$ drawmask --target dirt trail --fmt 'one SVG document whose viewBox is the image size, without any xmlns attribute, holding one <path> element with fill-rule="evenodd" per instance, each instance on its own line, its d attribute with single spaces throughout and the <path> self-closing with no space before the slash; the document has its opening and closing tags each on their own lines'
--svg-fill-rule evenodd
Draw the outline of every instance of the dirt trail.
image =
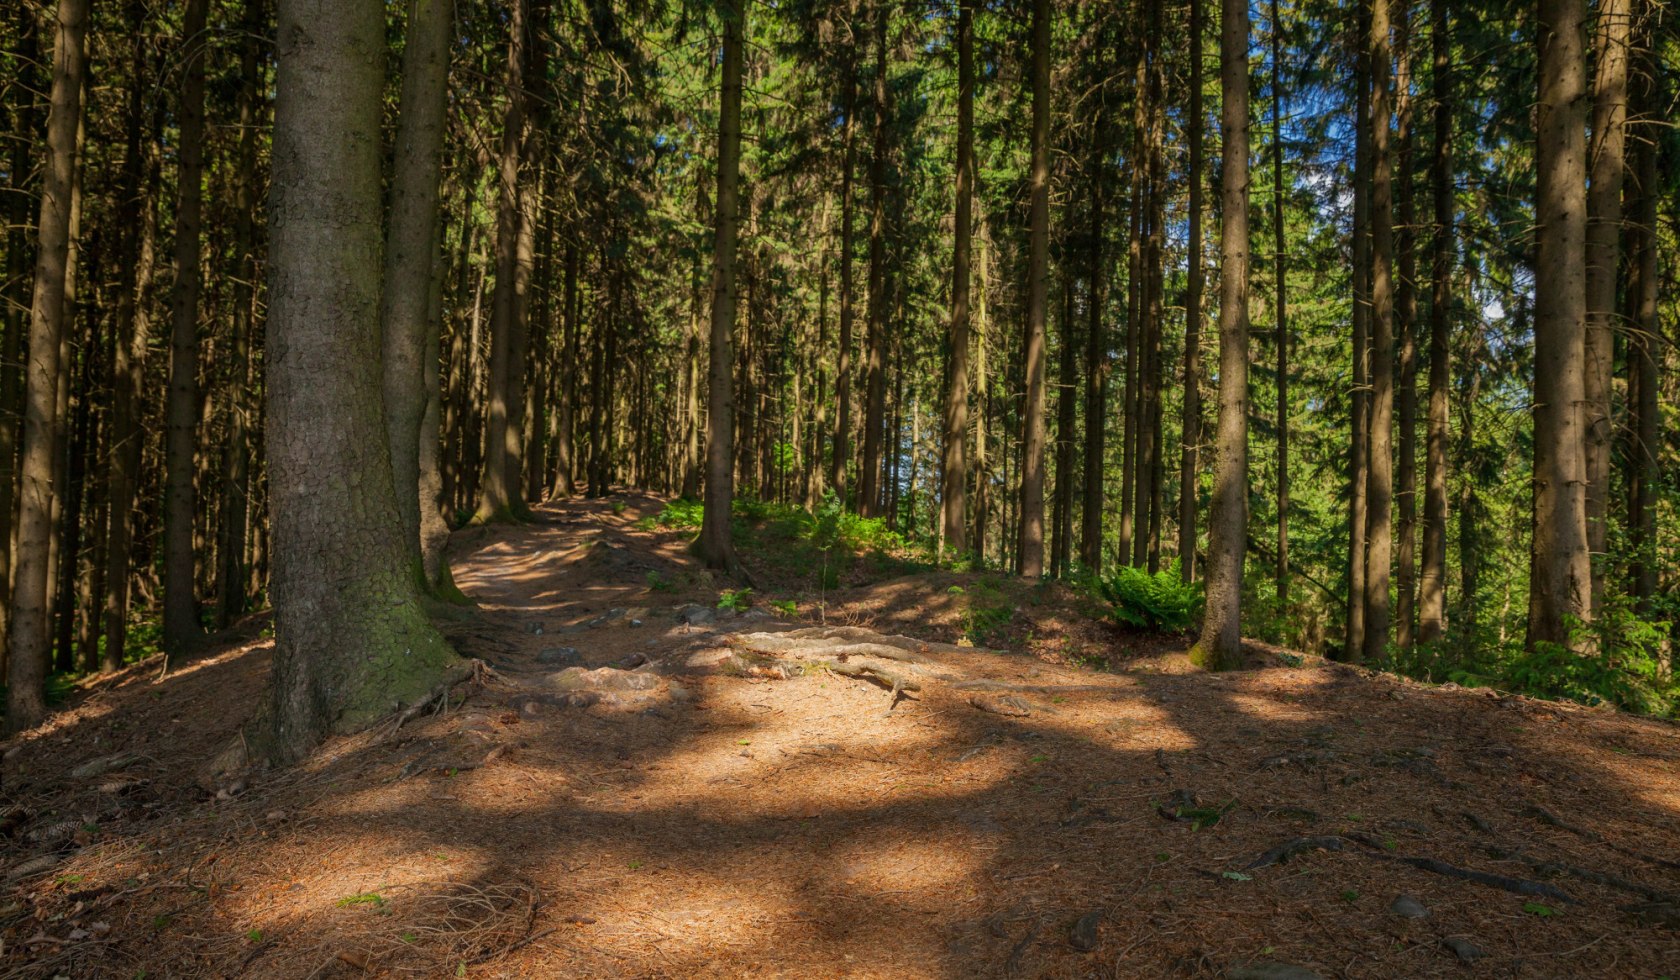
<svg viewBox="0 0 1680 980">
<path fill-rule="evenodd" d="M 1113 672 L 1088 671 L 1027 654 L 913 645 L 858 651 L 772 636 L 819 625 L 765 613 L 719 614 L 716 586 L 694 567 L 679 534 L 631 527 L 657 500 L 544 505 L 535 525 L 465 530 L 454 541 L 456 580 L 481 608 L 444 626 L 463 652 L 489 662 L 498 678 L 443 711 L 331 743 L 306 765 L 205 788 L 194 777 L 249 713 L 266 676 L 267 642 L 255 635 L 157 685 L 144 665 L 96 687 L 6 757 L 5 866 L 14 874 L 0 908 L 1 976 L 883 977 L 1074 976 L 1655 976 L 1680 970 L 1680 864 L 1680 739 L 1672 725 L 1476 692 L 1421 687 L 1310 660 L 1222 677 L 1173 672 L 1171 658 L 1125 656 L 1128 639 L 1108 632 Z M 948 575 L 839 591 L 828 623 L 950 641 Z M 1308 972 L 1243 973 L 1256 961 Z M 764 598 L 791 596 L 761 577 Z"/>
</svg>

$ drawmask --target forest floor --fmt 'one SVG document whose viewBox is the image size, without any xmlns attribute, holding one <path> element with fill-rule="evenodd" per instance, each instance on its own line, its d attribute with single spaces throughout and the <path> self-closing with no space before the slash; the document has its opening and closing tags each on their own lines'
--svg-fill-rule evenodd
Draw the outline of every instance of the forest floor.
<svg viewBox="0 0 1680 980">
<path fill-rule="evenodd" d="M 233 739 L 264 689 L 270 652 L 265 619 L 254 616 L 204 657 L 160 680 L 156 661 L 84 687 L 48 724 L 5 750 L 0 977 L 1156 977 L 1657 977 L 1680 967 L 1680 730 L 1668 723 L 1484 692 L 1422 685 L 1264 647 L 1250 650 L 1250 670 L 1214 677 L 1185 669 L 1182 638 L 1130 633 L 1090 617 L 1072 593 L 975 574 L 902 575 L 889 563 L 860 560 L 820 599 L 809 562 L 745 554 L 758 588 L 745 615 L 716 609 L 720 589 L 685 551 L 686 533 L 635 527 L 664 502 L 631 494 L 608 501 L 544 504 L 529 525 L 464 529 L 451 544 L 457 581 L 479 608 L 442 623 L 461 651 L 494 671 L 434 712 L 330 742 L 305 764 L 215 784 L 201 774 Z M 946 646 L 979 626 L 990 648 Z"/>
</svg>

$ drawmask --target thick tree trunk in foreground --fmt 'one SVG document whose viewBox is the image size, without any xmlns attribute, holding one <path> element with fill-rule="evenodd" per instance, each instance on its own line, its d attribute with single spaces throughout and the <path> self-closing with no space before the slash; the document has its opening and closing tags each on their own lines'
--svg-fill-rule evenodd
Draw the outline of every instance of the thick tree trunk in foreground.
<svg viewBox="0 0 1680 980">
<path fill-rule="evenodd" d="M 184 653 L 202 636 L 195 590 L 194 520 L 196 511 L 194 489 L 196 438 L 199 407 L 197 330 L 202 279 L 200 230 L 203 199 L 203 150 L 207 0 L 190 0 L 186 7 L 183 26 L 178 189 L 179 197 L 175 225 L 174 276 L 165 462 L 163 647 L 172 659 Z"/>
<path fill-rule="evenodd" d="M 721 570 L 738 579 L 744 577 L 732 542 L 732 512 L 735 436 L 734 428 L 733 337 L 736 315 L 736 261 L 738 228 L 743 52 L 747 0 L 729 0 L 729 5 L 719 10 L 725 26 L 720 116 L 714 250 L 711 287 L 710 362 L 708 405 L 707 470 L 704 493 L 703 520 L 699 543 L 701 555 L 707 567 Z"/>
<path fill-rule="evenodd" d="M 1032 10 L 1032 103 L 1027 328 L 1023 356 L 1026 387 L 1023 426 L 1019 533 L 1019 570 L 1022 577 L 1037 578 L 1044 573 L 1044 494 L 1046 385 L 1045 381 L 1049 227 L 1049 153 L 1050 13 L 1049 0 L 1034 0 Z"/>
<path fill-rule="evenodd" d="M 49 571 L 48 552 L 52 529 L 54 432 L 60 371 L 60 344 L 64 327 L 64 295 L 70 244 L 70 211 L 76 161 L 76 138 L 86 64 L 84 42 L 88 13 L 88 0 L 60 0 L 47 125 L 47 152 L 37 233 L 38 249 L 30 322 L 18 518 L 9 640 L 6 727 L 11 733 L 33 727 L 45 717 L 44 681 L 48 660 Z"/>
<path fill-rule="evenodd" d="M 1362 659 L 1372 663 L 1385 656 L 1391 629 L 1391 572 L 1393 533 L 1394 299 L 1393 270 L 1393 158 L 1390 137 L 1393 92 L 1389 0 L 1373 0 L 1369 40 L 1372 77 L 1371 132 L 1373 171 L 1371 203 L 1372 271 L 1371 275 L 1372 339 L 1366 569 L 1364 600 L 1366 612 L 1362 643 Z"/>
<path fill-rule="evenodd" d="M 1241 665 L 1240 630 L 1243 568 L 1246 543 L 1248 476 L 1247 423 L 1248 402 L 1249 140 L 1248 54 L 1249 14 L 1247 0 L 1224 0 L 1221 24 L 1222 129 L 1222 188 L 1219 412 L 1217 426 L 1215 485 L 1210 515 L 1206 589 L 1206 612 L 1200 638 L 1191 655 L 1194 661 L 1211 670 L 1232 669 Z"/>
<path fill-rule="evenodd" d="M 1182 581 L 1189 583 L 1195 581 L 1198 501 L 1198 460 L 1202 431 L 1200 389 L 1201 331 L 1203 315 L 1204 270 L 1202 252 L 1204 121 L 1202 68 L 1204 27 L 1202 0 L 1190 0 L 1190 91 L 1188 129 L 1189 154 L 1188 169 L 1188 278 L 1186 294 L 1186 329 L 1184 358 L 1178 549 Z"/>
<path fill-rule="evenodd" d="M 966 553 L 966 445 L 969 404 L 968 358 L 970 342 L 970 267 L 972 234 L 973 114 L 974 67 L 973 63 L 972 12 L 975 0 L 961 0 L 958 15 L 958 118 L 956 156 L 956 189 L 951 312 L 941 481 L 942 531 L 946 548 L 959 555 Z"/>
<path fill-rule="evenodd" d="M 1411 19 L 1406 3 L 1395 7 L 1396 97 L 1397 180 L 1397 268 L 1395 314 L 1399 346 L 1396 404 L 1398 434 L 1396 474 L 1396 568 L 1395 641 L 1399 650 L 1411 652 L 1415 644 L 1416 601 L 1417 377 L 1416 221 L 1414 163 L 1411 36 Z"/>
<path fill-rule="evenodd" d="M 428 695 L 459 663 L 422 611 L 398 516 L 380 399 L 379 298 L 381 235 L 380 108 L 385 56 L 384 5 L 380 0 L 280 0 L 268 323 L 269 356 L 267 438 L 274 554 L 272 584 L 276 639 L 268 712 L 255 748 L 279 761 L 296 760 L 329 733 L 354 730 Z"/>
<path fill-rule="evenodd" d="M 427 385 L 428 365 L 435 373 L 437 339 L 430 310 L 440 225 L 438 211 L 452 17 L 450 0 L 410 0 L 403 58 L 401 96 L 384 259 L 381 322 L 384 399 L 388 445 L 404 545 L 412 569 L 425 590 L 433 588 L 442 557 L 438 527 L 442 522 L 436 499 L 421 499 L 420 468 L 422 421 L 439 396 L 436 384 Z"/>
<path fill-rule="evenodd" d="M 1587 313 L 1585 273 L 1582 260 L 1586 242 L 1586 86 L 1583 40 L 1585 13 L 1583 0 L 1539 0 L 1537 11 L 1539 42 L 1539 88 L 1537 108 L 1537 258 L 1535 270 L 1534 465 L 1534 520 L 1527 641 L 1530 650 L 1543 643 L 1571 645 L 1572 626 L 1591 617 L 1591 575 L 1586 523 L 1584 440 L 1584 347 Z"/>
<path fill-rule="evenodd" d="M 1419 640 L 1424 643 L 1438 642 L 1444 634 L 1448 489 L 1447 484 L 1447 445 L 1449 437 L 1449 410 L 1450 358 L 1448 340 L 1454 229 L 1451 160 L 1452 99 L 1446 0 L 1431 0 L 1432 36 L 1432 86 L 1435 106 L 1431 178 L 1433 211 L 1430 325 L 1424 520 L 1420 577 Z"/>
<path fill-rule="evenodd" d="M 1584 425 L 1586 530 L 1589 550 L 1593 556 L 1603 556 L 1607 549 L 1607 524 L 1614 422 L 1611 412 L 1611 381 L 1614 357 L 1613 321 L 1616 315 L 1622 227 L 1622 191 L 1625 169 L 1625 130 L 1628 112 L 1629 43 L 1631 39 L 1631 0 L 1600 0 L 1594 42 L 1596 68 L 1593 87 L 1590 187 L 1587 199 L 1585 278 L 1587 320 L 1584 344 Z M 1597 611 L 1603 595 L 1604 561 L 1595 559 L 1592 570 L 1592 610 Z"/>
</svg>

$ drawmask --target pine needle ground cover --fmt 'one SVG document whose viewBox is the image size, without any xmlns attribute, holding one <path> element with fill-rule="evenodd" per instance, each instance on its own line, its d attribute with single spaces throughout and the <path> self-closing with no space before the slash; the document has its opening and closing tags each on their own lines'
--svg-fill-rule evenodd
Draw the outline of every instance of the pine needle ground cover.
<svg viewBox="0 0 1680 980">
<path fill-rule="evenodd" d="M 811 583 L 750 566 L 758 585 L 745 611 L 717 608 L 723 585 L 699 570 L 680 532 L 635 526 L 665 502 L 631 498 L 540 507 L 535 524 L 458 531 L 452 546 L 457 580 L 479 609 L 443 624 L 461 650 L 489 666 L 480 683 L 410 721 L 331 741 L 303 765 L 216 782 L 198 776 L 263 694 L 269 645 L 256 618 L 238 639 L 158 682 L 155 660 L 79 689 L 62 713 L 5 757 L 5 976 L 1096 977 L 1237 975 L 1252 962 L 1288 964 L 1324 977 L 1403 977 L 1483 975 L 1660 976 L 1680 959 L 1673 893 L 1680 892 L 1680 735 L 1669 722 L 1368 672 L 1253 643 L 1243 672 L 1213 676 L 1185 672 L 1182 635 L 1134 631 L 1093 615 L 1087 594 L 953 571 L 833 588 L 819 610 Z M 1011 616 L 981 642 L 967 637 L 976 593 Z"/>
</svg>

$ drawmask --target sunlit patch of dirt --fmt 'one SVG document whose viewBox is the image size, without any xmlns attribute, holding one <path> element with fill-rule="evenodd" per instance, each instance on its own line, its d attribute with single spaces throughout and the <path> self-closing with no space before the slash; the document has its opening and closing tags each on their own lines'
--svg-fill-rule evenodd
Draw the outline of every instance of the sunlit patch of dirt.
<svg viewBox="0 0 1680 980">
<path fill-rule="evenodd" d="M 683 533 L 634 527 L 664 501 L 628 495 L 541 505 L 532 523 L 463 529 L 451 544 L 456 579 L 477 609 L 439 623 L 464 654 L 487 660 L 497 676 L 433 713 L 331 742 L 299 767 L 200 784 L 204 764 L 233 738 L 263 692 L 269 648 L 256 617 L 209 656 L 160 680 L 156 662 L 91 686 L 41 730 L 14 741 L 6 754 L 0 976 L 242 976 L 743 977 L 1211 976 L 1253 960 L 1292 964 L 1326 977 L 1457 976 L 1467 972 L 1447 939 L 1481 950 L 1476 973 L 1503 976 L 1656 976 L 1680 960 L 1680 862 L 1680 741 L 1672 724 L 1399 680 L 1252 644 L 1248 671 L 1211 677 L 1188 668 L 1185 637 L 1133 633 L 1099 619 L 1076 592 L 988 574 L 937 572 L 814 591 L 809 577 L 759 579 L 747 614 L 717 608 L 725 583 L 697 567 Z M 824 622 L 968 647 L 909 647 L 910 659 L 754 653 L 746 638 Z M 841 670 L 871 663 L 917 685 L 898 691 Z M 1390 910 L 1402 895 L 1429 914 L 1409 919 Z M 769 606 L 791 599 L 796 618 Z"/>
</svg>

